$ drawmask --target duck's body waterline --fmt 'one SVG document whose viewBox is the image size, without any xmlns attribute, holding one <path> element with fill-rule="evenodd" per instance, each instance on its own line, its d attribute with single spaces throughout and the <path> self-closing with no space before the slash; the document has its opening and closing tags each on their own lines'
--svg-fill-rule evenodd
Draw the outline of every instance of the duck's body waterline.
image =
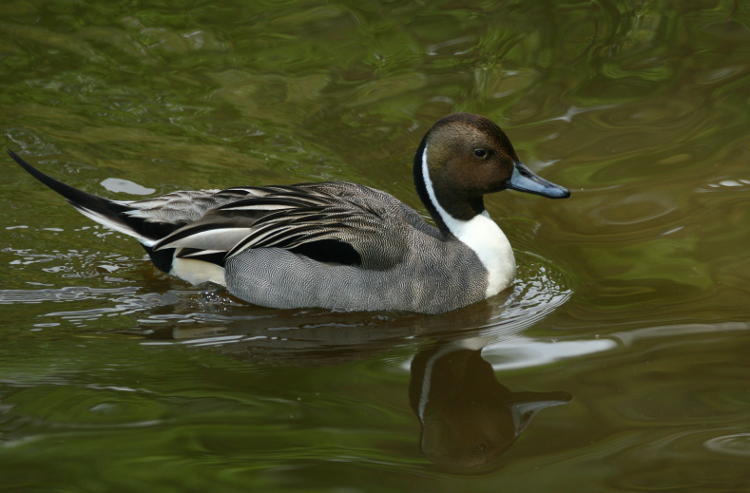
<svg viewBox="0 0 750 493">
<path fill-rule="evenodd" d="M 537 177 L 521 164 L 507 138 L 495 124 L 480 116 L 456 113 L 437 122 L 425 136 L 413 160 L 416 188 L 438 227 L 426 223 L 417 212 L 385 192 L 352 183 L 337 182 L 283 186 L 257 186 L 175 193 L 135 202 L 111 201 L 74 189 L 38 171 L 12 152 L 11 156 L 32 175 L 63 196 L 84 215 L 108 227 L 136 238 L 146 249 L 157 267 L 191 283 L 212 282 L 224 285 L 233 295 L 255 304 L 279 308 L 318 307 L 346 310 L 402 310 L 426 313 L 438 313 L 459 308 L 499 293 L 510 285 L 516 270 L 512 250 L 504 233 L 485 211 L 482 196 L 508 187 L 555 198 L 568 197 L 568 191 Z"/>
</svg>

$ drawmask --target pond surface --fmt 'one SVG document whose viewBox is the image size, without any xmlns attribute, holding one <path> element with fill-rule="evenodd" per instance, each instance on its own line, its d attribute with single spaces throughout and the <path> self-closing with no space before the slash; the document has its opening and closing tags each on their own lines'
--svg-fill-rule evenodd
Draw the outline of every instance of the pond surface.
<svg viewBox="0 0 750 493">
<path fill-rule="evenodd" d="M 488 301 L 437 317 L 394 313 L 332 313 L 316 309 L 279 311 L 242 304 L 214 286 L 193 287 L 157 273 L 135 241 L 91 223 L 4 157 L 0 225 L 0 491 L 525 492 L 750 492 L 750 3 L 737 1 L 672 1 L 264 2 L 124 2 L 5 0 L 0 7 L 0 133 L 3 143 L 54 176 L 90 192 L 125 201 L 172 190 L 346 179 L 382 189 L 421 209 L 411 181 L 411 156 L 424 133 L 437 118 L 458 110 L 484 114 L 502 125 L 529 167 L 574 192 L 565 202 L 505 191 L 485 201 L 514 246 L 521 269 L 511 290 Z"/>
</svg>

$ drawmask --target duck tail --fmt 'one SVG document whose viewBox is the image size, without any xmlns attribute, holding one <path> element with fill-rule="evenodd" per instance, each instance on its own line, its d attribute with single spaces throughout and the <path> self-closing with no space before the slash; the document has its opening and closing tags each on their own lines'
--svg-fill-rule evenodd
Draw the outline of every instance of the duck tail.
<svg viewBox="0 0 750 493">
<path fill-rule="evenodd" d="M 30 174 L 42 183 L 68 200 L 68 202 L 82 214 L 104 226 L 135 238 L 146 247 L 153 245 L 158 239 L 144 231 L 144 221 L 133 217 L 127 214 L 134 209 L 129 207 L 127 202 L 115 201 L 94 195 L 72 187 L 49 176 L 37 169 L 24 160 L 13 151 L 7 150 L 9 156 Z"/>
</svg>

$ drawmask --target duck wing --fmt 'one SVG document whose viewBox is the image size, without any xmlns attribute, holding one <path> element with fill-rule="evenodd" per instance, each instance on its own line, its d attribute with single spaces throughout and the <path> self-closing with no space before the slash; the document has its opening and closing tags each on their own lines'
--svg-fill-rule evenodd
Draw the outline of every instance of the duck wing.
<svg viewBox="0 0 750 493">
<path fill-rule="evenodd" d="M 210 209 L 197 220 L 173 231 L 153 246 L 155 250 L 178 248 L 176 255 L 183 258 L 212 259 L 222 258 L 222 262 L 249 249 L 266 248 L 281 248 L 325 262 L 359 265 L 371 269 L 386 269 L 400 261 L 406 251 L 408 231 L 415 227 L 409 223 L 415 218 L 403 212 L 407 207 L 390 195 L 375 189 L 351 183 L 331 182 L 288 186 L 242 187 L 223 190 L 216 195 L 235 198 Z"/>
</svg>

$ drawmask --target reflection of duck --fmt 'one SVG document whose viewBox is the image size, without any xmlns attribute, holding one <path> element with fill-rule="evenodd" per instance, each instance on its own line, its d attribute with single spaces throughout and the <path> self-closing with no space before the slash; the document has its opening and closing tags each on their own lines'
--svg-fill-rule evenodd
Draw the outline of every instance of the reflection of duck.
<svg viewBox="0 0 750 493">
<path fill-rule="evenodd" d="M 499 467 L 502 454 L 515 442 L 537 412 L 547 407 L 566 404 L 572 397 L 564 392 L 513 392 L 497 382 L 492 366 L 481 357 L 481 347 L 473 347 L 464 340 L 435 346 L 418 353 L 412 360 L 409 393 L 411 405 L 421 424 L 420 446 L 424 454 L 439 467 L 451 472 L 469 474 L 488 472 Z"/>
<path fill-rule="evenodd" d="M 372 358 L 397 346 L 410 346 L 437 339 L 441 342 L 420 351 L 412 358 L 408 393 L 413 411 L 421 423 L 420 445 L 424 455 L 440 467 L 453 472 L 468 474 L 488 472 L 499 467 L 502 454 L 511 446 L 539 410 L 568 402 L 571 396 L 564 392 L 513 392 L 497 382 L 492 366 L 480 356 L 483 346 L 511 343 L 529 321 L 537 320 L 568 298 L 555 284 L 548 284 L 545 298 L 528 299 L 525 304 L 512 303 L 508 306 L 513 314 L 508 320 L 501 318 L 505 308 L 494 303 L 480 303 L 436 317 L 411 314 L 387 315 L 367 313 L 340 313 L 317 310 L 304 311 L 304 318 L 295 312 L 273 311 L 273 318 L 258 317 L 227 319 L 224 326 L 189 325 L 178 323 L 150 334 L 156 344 L 163 344 L 168 339 L 199 347 L 213 347 L 224 354 L 265 366 L 327 366 Z"/>
<path fill-rule="evenodd" d="M 413 166 L 416 189 L 439 227 L 427 224 L 417 212 L 385 192 L 352 183 L 339 182 L 311 183 L 286 186 L 243 186 L 221 190 L 183 191 L 140 201 L 113 201 L 82 192 L 47 176 L 10 151 L 11 157 L 28 172 L 64 197 L 85 216 L 140 241 L 157 267 L 192 283 L 211 282 L 226 286 L 229 292 L 251 303 L 278 308 L 317 307 L 351 310 L 402 310 L 425 313 L 447 312 L 493 296 L 508 287 L 515 273 L 515 260 L 507 238 L 484 209 L 483 195 L 509 188 L 553 198 L 567 198 L 569 191 L 534 174 L 520 161 L 505 133 L 489 119 L 461 112 L 439 120 L 427 133 L 416 152 Z"/>
</svg>

